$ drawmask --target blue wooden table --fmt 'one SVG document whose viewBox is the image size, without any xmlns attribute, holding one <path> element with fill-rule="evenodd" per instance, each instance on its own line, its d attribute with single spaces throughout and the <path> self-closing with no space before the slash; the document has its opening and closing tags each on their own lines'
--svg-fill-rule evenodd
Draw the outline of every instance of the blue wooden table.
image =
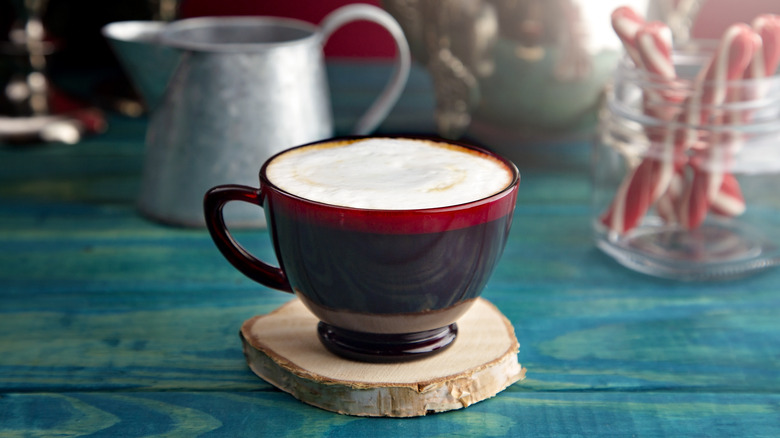
<svg viewBox="0 0 780 438">
<path fill-rule="evenodd" d="M 654 437 L 673 436 L 780 437 L 780 270 L 728 283 L 677 283 L 650 278 L 624 269 L 593 248 L 589 228 L 587 143 L 547 147 L 518 145 L 517 164 L 523 174 L 515 220 L 507 249 L 483 296 L 492 301 L 512 321 L 521 345 L 519 359 L 528 370 L 527 378 L 491 399 L 461 410 L 413 419 L 376 419 L 342 416 L 305 405 L 254 376 L 245 364 L 238 335 L 240 323 L 254 315 L 272 311 L 291 296 L 267 290 L 241 275 L 222 258 L 205 230 L 173 228 L 151 222 L 138 214 L 133 203 L 138 190 L 146 120 L 109 116 L 110 130 L 74 145 L 0 146 L 0 436 L 327 436 L 583 436 Z M 338 63 L 330 66 L 338 131 L 345 132 L 368 99 L 384 70 L 375 66 Z M 431 133 L 433 101 L 428 77 L 418 68 L 409 89 L 380 132 Z M 273 257 L 265 231 L 246 230 L 235 232 L 258 256 Z"/>
</svg>

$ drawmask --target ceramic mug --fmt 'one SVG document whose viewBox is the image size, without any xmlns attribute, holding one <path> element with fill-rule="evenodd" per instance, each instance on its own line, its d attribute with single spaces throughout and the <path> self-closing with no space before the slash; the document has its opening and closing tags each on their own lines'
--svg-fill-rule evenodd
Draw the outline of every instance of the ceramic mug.
<svg viewBox="0 0 780 438">
<path fill-rule="evenodd" d="M 319 319 L 318 333 L 321 341 L 331 351 L 349 358 L 368 361 L 395 361 L 418 358 L 444 350 L 457 336 L 456 321 L 480 295 L 503 251 L 511 225 L 519 181 L 519 172 L 511 162 L 488 151 L 451 142 L 439 145 L 498 163 L 498 173 L 505 173 L 505 182 L 495 192 L 470 201 L 433 208 L 359 208 L 336 205 L 290 193 L 269 177 L 269 168 L 281 160 L 297 160 L 294 155 L 311 148 L 332 148 L 352 144 L 357 139 L 320 142 L 288 150 L 269 159 L 260 170 L 258 188 L 226 184 L 213 188 L 205 196 L 204 207 L 207 226 L 219 250 L 235 267 L 250 278 L 269 287 L 296 294 Z M 235 240 L 225 225 L 222 208 L 233 200 L 253 204 L 264 209 L 279 268 L 254 257 Z M 358 179 L 356 183 L 370 185 L 378 182 Z M 422 140 L 400 139 L 404 141 L 430 141 Z"/>
</svg>

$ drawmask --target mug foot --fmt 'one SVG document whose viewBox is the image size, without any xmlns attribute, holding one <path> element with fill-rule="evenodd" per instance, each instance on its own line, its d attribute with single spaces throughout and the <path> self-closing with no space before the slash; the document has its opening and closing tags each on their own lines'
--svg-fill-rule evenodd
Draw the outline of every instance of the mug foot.
<svg viewBox="0 0 780 438">
<path fill-rule="evenodd" d="M 413 333 L 395 334 L 379 334 L 351 331 L 320 322 L 318 326 L 319 339 L 328 350 L 340 356 L 354 360 L 379 363 L 400 362 L 420 359 L 441 352 L 451 345 L 457 335 L 457 325 L 453 323 L 442 328 Z"/>
</svg>

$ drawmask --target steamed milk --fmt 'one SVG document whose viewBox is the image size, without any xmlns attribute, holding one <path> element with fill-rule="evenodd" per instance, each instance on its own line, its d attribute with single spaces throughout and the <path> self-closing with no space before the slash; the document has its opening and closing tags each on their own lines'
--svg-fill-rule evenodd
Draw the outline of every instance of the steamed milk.
<svg viewBox="0 0 780 438">
<path fill-rule="evenodd" d="M 433 208 L 460 204 L 484 198 L 501 191 L 511 183 L 512 174 L 503 163 L 491 157 L 453 145 L 424 140 L 374 138 L 353 142 L 324 143 L 294 150 L 277 157 L 267 166 L 266 173 L 270 181 L 283 190 L 303 198 L 329 204 L 355 208 L 391 210 Z"/>
</svg>

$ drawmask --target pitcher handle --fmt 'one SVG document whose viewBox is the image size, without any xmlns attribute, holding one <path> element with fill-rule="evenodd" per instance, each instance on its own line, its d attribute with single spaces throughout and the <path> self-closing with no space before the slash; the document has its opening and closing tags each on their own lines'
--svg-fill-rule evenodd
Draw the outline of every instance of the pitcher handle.
<svg viewBox="0 0 780 438">
<path fill-rule="evenodd" d="M 337 9 L 325 17 L 321 23 L 323 43 L 340 27 L 350 22 L 363 20 L 375 23 L 386 29 L 394 39 L 398 52 L 392 77 L 382 92 L 358 121 L 353 131 L 354 135 L 367 135 L 374 131 L 387 116 L 399 98 L 406 84 L 409 75 L 411 64 L 411 58 L 409 46 L 402 29 L 398 22 L 388 13 L 382 9 L 368 4 L 352 4 Z"/>
<path fill-rule="evenodd" d="M 204 197 L 204 212 L 208 231 L 222 254 L 231 264 L 248 277 L 266 286 L 286 292 L 293 291 L 283 270 L 272 266 L 258 259 L 238 243 L 233 237 L 229 231 L 224 220 L 223 209 L 228 202 L 237 201 L 248 203 L 262 207 L 262 195 L 261 190 L 250 187 L 235 185 L 224 185 L 211 188 Z"/>
</svg>

